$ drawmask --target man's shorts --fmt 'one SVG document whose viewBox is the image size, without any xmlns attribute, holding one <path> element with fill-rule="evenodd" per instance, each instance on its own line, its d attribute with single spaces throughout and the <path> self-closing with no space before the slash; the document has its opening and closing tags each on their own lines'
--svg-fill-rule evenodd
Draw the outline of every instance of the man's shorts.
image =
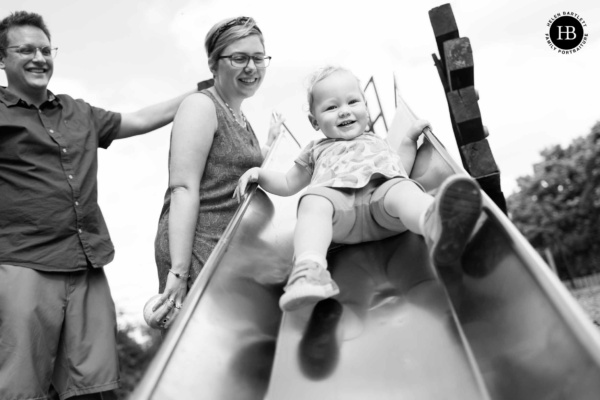
<svg viewBox="0 0 600 400">
<path fill-rule="evenodd" d="M 62 400 L 71 396 L 113 390 L 119 386 L 118 357 L 116 347 L 116 312 L 103 269 L 92 269 L 70 272 L 42 272 L 27 268 L 0 264 L 0 399 L 43 399 L 52 398 L 51 383 Z"/>
<path fill-rule="evenodd" d="M 404 181 L 412 182 L 424 191 L 423 187 L 417 182 L 408 178 L 399 177 L 390 179 L 378 179 L 370 181 L 365 187 L 357 189 L 321 187 L 308 188 L 302 196 L 313 195 L 324 197 L 332 203 L 334 209 L 333 220 L 333 236 L 332 241 L 335 243 L 352 244 L 384 239 L 408 230 L 399 219 L 390 215 L 385 209 L 384 202 L 385 195 L 395 185 Z"/>
</svg>

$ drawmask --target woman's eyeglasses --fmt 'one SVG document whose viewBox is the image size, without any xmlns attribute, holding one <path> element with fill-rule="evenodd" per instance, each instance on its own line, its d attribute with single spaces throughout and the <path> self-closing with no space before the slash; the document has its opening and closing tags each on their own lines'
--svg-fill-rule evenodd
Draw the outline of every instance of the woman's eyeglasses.
<svg viewBox="0 0 600 400">
<path fill-rule="evenodd" d="M 229 59 L 232 67 L 237 68 L 246 68 L 252 60 L 256 68 L 263 69 L 269 66 L 271 58 L 270 56 L 251 56 L 244 54 L 233 54 L 226 56 L 220 56 L 219 59 Z"/>
</svg>

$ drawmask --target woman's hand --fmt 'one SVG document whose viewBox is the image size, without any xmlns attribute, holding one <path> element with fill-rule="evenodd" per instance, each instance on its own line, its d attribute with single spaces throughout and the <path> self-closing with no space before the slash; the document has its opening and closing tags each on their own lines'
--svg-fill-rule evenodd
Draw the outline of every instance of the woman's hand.
<svg viewBox="0 0 600 400">
<path fill-rule="evenodd" d="M 168 329 L 171 325 L 179 313 L 187 293 L 187 278 L 179 278 L 169 272 L 165 289 L 161 296 L 152 309 L 153 313 L 153 318 L 159 321 L 162 329 Z"/>
<path fill-rule="evenodd" d="M 245 194 L 247 189 L 248 184 L 258 182 L 260 174 L 260 168 L 254 167 L 245 172 L 239 179 L 238 184 L 234 192 L 233 197 L 237 199 L 238 203 L 241 203 L 242 198 Z"/>
<path fill-rule="evenodd" d="M 407 134 L 407 137 L 411 140 L 415 142 L 417 142 L 418 139 L 425 129 L 429 127 L 430 129 L 430 123 L 426 120 L 419 119 L 415 121 L 414 121 L 412 125 Z"/>
</svg>

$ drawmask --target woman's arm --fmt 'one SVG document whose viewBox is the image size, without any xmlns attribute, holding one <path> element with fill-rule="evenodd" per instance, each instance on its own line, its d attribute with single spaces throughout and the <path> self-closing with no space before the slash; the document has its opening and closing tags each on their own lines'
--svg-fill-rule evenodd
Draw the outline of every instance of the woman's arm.
<svg viewBox="0 0 600 400">
<path fill-rule="evenodd" d="M 194 94 L 184 100 L 176 114 L 172 132 L 170 151 L 169 174 L 169 187 L 171 191 L 171 200 L 169 220 L 169 247 L 171 259 L 171 269 L 174 273 L 169 273 L 164 293 L 161 300 L 173 299 L 177 305 L 183 303 L 187 290 L 187 279 L 191 262 L 191 257 L 196 225 L 199 211 L 199 199 L 200 183 L 217 126 L 216 112 L 213 103 L 207 96 L 200 94 Z M 179 274 L 183 278 L 177 278 L 175 274 Z"/>
</svg>

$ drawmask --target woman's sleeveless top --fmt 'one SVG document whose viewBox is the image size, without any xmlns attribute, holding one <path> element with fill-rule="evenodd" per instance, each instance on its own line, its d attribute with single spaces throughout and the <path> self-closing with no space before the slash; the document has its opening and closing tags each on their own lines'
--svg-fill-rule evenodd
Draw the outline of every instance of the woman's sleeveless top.
<svg viewBox="0 0 600 400">
<path fill-rule="evenodd" d="M 236 122 L 231 115 L 209 91 L 204 90 L 199 93 L 209 96 L 215 105 L 218 125 L 206 163 L 200 186 L 200 207 L 196 227 L 192 253 L 192 264 L 190 270 L 191 278 L 189 285 L 195 280 L 240 204 L 232 197 L 240 176 L 250 168 L 260 166 L 263 160 L 259 143 L 249 123 L 245 129 Z M 171 192 L 167 190 L 159 220 L 157 235 L 155 241 L 155 257 L 158 270 L 159 282 L 159 292 L 162 293 L 166 284 L 168 271 L 171 267 L 168 234 L 168 226 Z"/>
</svg>

